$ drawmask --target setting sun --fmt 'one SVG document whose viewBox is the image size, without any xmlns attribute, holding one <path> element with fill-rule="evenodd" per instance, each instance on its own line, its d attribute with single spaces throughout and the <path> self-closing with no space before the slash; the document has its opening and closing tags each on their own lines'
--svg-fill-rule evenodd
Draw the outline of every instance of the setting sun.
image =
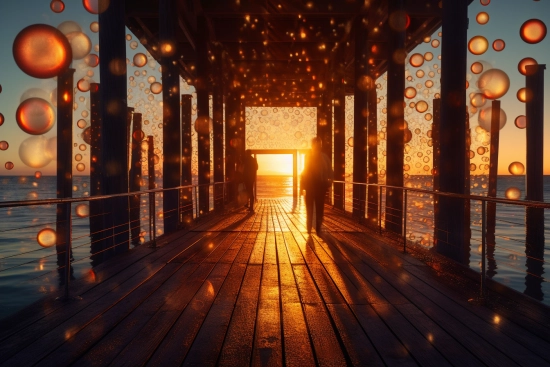
<svg viewBox="0 0 550 367">
<path fill-rule="evenodd" d="M 262 175 L 266 176 L 271 175 L 288 176 L 292 176 L 293 172 L 293 168 L 292 155 L 288 154 L 257 154 L 258 168 L 258 175 Z"/>
</svg>

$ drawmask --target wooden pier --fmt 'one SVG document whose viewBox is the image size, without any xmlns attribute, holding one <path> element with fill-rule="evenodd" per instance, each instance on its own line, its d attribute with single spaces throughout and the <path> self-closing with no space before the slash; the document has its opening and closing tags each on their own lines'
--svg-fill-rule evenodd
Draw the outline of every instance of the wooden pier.
<svg viewBox="0 0 550 367">
<path fill-rule="evenodd" d="M 527 300 L 519 306 L 520 310 L 489 308 L 468 301 L 468 293 L 476 293 L 476 289 L 459 290 L 470 281 L 454 274 L 451 280 L 444 271 L 437 272 L 416 258 L 402 252 L 343 213 L 327 207 L 323 234 L 308 235 L 305 228 L 305 213 L 302 203 L 293 203 L 292 199 L 261 199 L 254 214 L 242 209 L 205 217 L 192 229 L 159 238 L 156 250 L 143 245 L 100 264 L 86 279 L 73 283 L 72 294 L 81 296 L 78 300 L 58 301 L 48 297 L 0 323 L 0 366 L 98 366 L 103 365 L 126 366 L 150 365 L 155 366 L 248 366 L 417 366 L 550 366 L 550 314 L 545 306 Z"/>
</svg>

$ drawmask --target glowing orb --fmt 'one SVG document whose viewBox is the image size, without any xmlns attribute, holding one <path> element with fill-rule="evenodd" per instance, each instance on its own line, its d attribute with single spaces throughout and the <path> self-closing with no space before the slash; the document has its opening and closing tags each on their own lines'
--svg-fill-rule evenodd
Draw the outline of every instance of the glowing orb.
<svg viewBox="0 0 550 367">
<path fill-rule="evenodd" d="M 21 70 L 32 77 L 46 79 L 54 77 L 63 73 L 70 65 L 72 58 L 72 51 L 69 42 L 62 32 L 51 26 L 43 24 L 34 24 L 23 29 L 16 37 L 13 44 L 13 55 L 16 63 Z"/>
<path fill-rule="evenodd" d="M 480 55 L 486 52 L 489 46 L 488 40 L 484 37 L 480 35 L 478 35 L 471 38 L 468 44 L 468 49 L 472 54 L 476 55 Z"/>
<path fill-rule="evenodd" d="M 39 245 L 46 248 L 54 246 L 56 243 L 56 233 L 53 229 L 49 228 L 45 228 L 45 229 L 40 230 L 37 235 L 37 241 Z"/>
<path fill-rule="evenodd" d="M 0 141 L 0 150 L 4 150 L 3 151 L 8 149 L 9 147 L 9 143 L 6 141 Z"/>
<path fill-rule="evenodd" d="M 64 11 L 65 7 L 65 5 L 62 0 L 52 0 L 50 4 L 50 9 L 55 13 L 60 13 Z"/>
<path fill-rule="evenodd" d="M 141 130 L 137 130 L 133 132 L 132 137 L 135 140 L 139 142 L 143 141 L 143 140 L 145 137 L 145 133 Z"/>
<path fill-rule="evenodd" d="M 429 106 L 428 107 L 428 103 L 422 100 L 418 102 L 417 102 L 415 106 L 416 110 L 420 113 L 423 113 L 427 111 Z"/>
<path fill-rule="evenodd" d="M 146 65 L 147 63 L 147 57 L 145 54 L 141 53 L 137 53 L 133 58 L 133 62 L 136 67 L 142 67 Z"/>
<path fill-rule="evenodd" d="M 421 70 L 417 70 L 416 75 L 419 78 L 423 78 L 425 74 L 425 72 L 424 71 L 420 69 Z"/>
<path fill-rule="evenodd" d="M 90 29 L 93 33 L 97 33 L 99 30 L 99 23 L 96 21 L 95 21 L 91 23 L 89 29 L 90 27 Z"/>
<path fill-rule="evenodd" d="M 72 50 L 72 56 L 73 60 L 77 60 L 82 59 L 87 56 L 90 52 L 92 47 L 91 41 L 85 33 L 81 32 L 69 32 L 66 36 L 71 46 Z"/>
<path fill-rule="evenodd" d="M 546 36 L 547 32 L 547 28 L 544 22 L 538 19 L 530 19 L 523 23 L 520 29 L 520 36 L 524 42 L 531 44 L 535 44 L 541 42 Z"/>
<path fill-rule="evenodd" d="M 51 162 L 51 158 L 47 155 L 47 139 L 42 136 L 36 136 L 28 138 L 22 142 L 19 147 L 19 156 L 22 162 L 27 166 L 33 168 L 41 168 L 47 165 Z"/>
<path fill-rule="evenodd" d="M 93 68 L 94 67 L 98 66 L 99 62 L 99 57 L 95 54 L 88 54 L 84 59 L 85 62 L 88 66 Z"/>
<path fill-rule="evenodd" d="M 489 19 L 489 14 L 486 12 L 481 12 L 476 15 L 476 20 L 480 25 L 484 25 L 488 23 Z"/>
<path fill-rule="evenodd" d="M 431 45 L 434 49 L 435 48 L 439 47 L 440 43 L 441 42 L 437 39 L 433 39 L 435 40 L 432 40 Z"/>
<path fill-rule="evenodd" d="M 506 190 L 505 195 L 506 198 L 512 200 L 516 200 L 520 199 L 521 195 L 521 191 L 517 188 L 515 187 L 511 187 Z"/>
<path fill-rule="evenodd" d="M 486 104 L 486 99 L 484 95 L 480 93 L 476 93 L 471 97 L 470 101 L 471 105 L 477 108 L 481 107 Z"/>
<path fill-rule="evenodd" d="M 495 51 L 499 52 L 505 49 L 505 44 L 504 40 L 500 39 L 498 39 L 493 42 L 492 46 Z"/>
<path fill-rule="evenodd" d="M 77 84 L 77 87 L 80 92 L 88 92 L 90 89 L 90 81 L 86 79 L 82 78 L 84 79 L 80 79 Z"/>
<path fill-rule="evenodd" d="M 492 131 L 491 130 L 492 109 L 491 105 L 481 110 L 478 117 L 479 126 L 488 132 Z M 499 122 L 499 130 L 503 128 L 507 122 L 507 118 L 506 114 L 504 110 L 500 109 Z"/>
<path fill-rule="evenodd" d="M 40 135 L 49 131 L 55 125 L 55 113 L 51 104 L 44 100 L 39 98 L 29 98 L 21 103 L 17 109 L 16 114 L 16 121 L 20 128 L 25 132 L 32 135 Z"/>
<path fill-rule="evenodd" d="M 423 65 L 424 61 L 425 60 L 423 55 L 419 53 L 416 53 L 412 55 L 411 56 L 409 59 L 411 66 L 415 67 L 419 67 Z"/>
<path fill-rule="evenodd" d="M 528 72 L 526 67 L 530 65 L 538 65 L 538 63 L 535 59 L 530 57 L 526 57 L 521 60 L 520 61 L 518 64 L 518 71 L 523 75 L 528 75 Z M 533 70 L 533 69 L 530 69 L 531 74 Z M 535 71 L 536 69 L 536 68 L 534 69 Z"/>
<path fill-rule="evenodd" d="M 4 116 L 1 112 L 0 114 L 0 126 L 2 126 L 5 120 Z"/>
<path fill-rule="evenodd" d="M 194 127 L 196 132 L 200 134 L 208 134 L 212 129 L 212 121 L 213 120 L 208 117 L 198 117 L 195 121 Z"/>
<path fill-rule="evenodd" d="M 522 129 L 526 128 L 527 123 L 526 116 L 524 115 L 521 115 L 517 116 L 514 122 L 516 127 L 520 129 Z"/>
<path fill-rule="evenodd" d="M 518 90 L 516 96 L 519 101 L 525 103 L 529 101 L 533 98 L 533 94 L 531 90 L 527 88 L 523 87 Z"/>
<path fill-rule="evenodd" d="M 521 175 L 524 173 L 525 169 L 524 165 L 520 162 L 514 161 L 516 162 L 513 162 L 509 165 L 508 170 L 512 175 Z"/>
<path fill-rule="evenodd" d="M 81 203 L 83 204 L 78 204 L 75 208 L 75 213 L 78 217 L 83 218 L 88 217 L 89 215 L 89 205 L 87 204 Z"/>
<path fill-rule="evenodd" d="M 491 69 L 484 72 L 480 77 L 478 81 L 478 86 L 481 92 L 489 99 L 497 99 L 501 97 L 506 94 L 510 86 L 510 80 L 507 74 L 503 71 L 499 69 Z"/>
<path fill-rule="evenodd" d="M 404 94 L 406 98 L 411 99 L 415 97 L 417 93 L 416 89 L 413 87 L 407 87 L 405 90 Z"/>
<path fill-rule="evenodd" d="M 82 28 L 81 27 L 77 22 L 71 21 L 64 21 L 57 26 L 57 29 L 63 33 L 65 35 L 72 32 L 82 32 Z"/>
<path fill-rule="evenodd" d="M 42 173 L 40 171 L 36 171 L 34 175 L 34 176 L 36 179 L 40 179 L 42 177 Z"/>
<path fill-rule="evenodd" d="M 92 14 L 98 14 L 102 13 L 108 9 L 110 2 L 109 0 L 82 0 L 85 10 Z"/>
<path fill-rule="evenodd" d="M 150 91 L 154 94 L 158 94 L 162 92 L 162 84 L 158 82 L 153 82 L 150 87 Z"/>
<path fill-rule="evenodd" d="M 483 64 L 479 62 L 475 62 L 471 64 L 470 70 L 475 74 L 480 74 L 483 70 Z"/>
<path fill-rule="evenodd" d="M 10 170 L 14 168 L 14 164 L 10 161 L 9 161 L 5 163 L 5 168 L 8 170 Z"/>
<path fill-rule="evenodd" d="M 82 163 L 78 163 L 76 166 L 77 171 L 81 172 L 85 170 L 85 165 Z"/>
</svg>

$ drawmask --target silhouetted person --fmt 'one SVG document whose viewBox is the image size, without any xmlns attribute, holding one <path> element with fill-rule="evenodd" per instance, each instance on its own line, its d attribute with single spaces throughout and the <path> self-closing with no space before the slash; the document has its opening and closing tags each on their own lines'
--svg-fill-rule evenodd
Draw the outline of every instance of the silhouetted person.
<svg viewBox="0 0 550 367">
<path fill-rule="evenodd" d="M 305 196 L 306 214 L 307 212 L 306 226 L 308 233 L 311 233 L 313 218 L 313 208 L 315 205 L 316 227 L 316 232 L 320 235 L 324 212 L 324 201 L 325 195 L 333 180 L 333 171 L 328 156 L 321 151 L 322 143 L 321 138 L 315 137 L 312 141 L 311 151 L 305 157 L 305 163 L 301 178 L 301 188 L 306 191 Z"/>
<path fill-rule="evenodd" d="M 254 208 L 254 204 L 255 200 L 254 189 L 255 184 L 257 175 L 258 165 L 256 158 L 252 156 L 251 150 L 246 150 L 244 161 L 243 178 L 245 189 L 248 195 L 248 198 L 250 202 L 249 207 L 249 211 L 253 212 Z"/>
</svg>

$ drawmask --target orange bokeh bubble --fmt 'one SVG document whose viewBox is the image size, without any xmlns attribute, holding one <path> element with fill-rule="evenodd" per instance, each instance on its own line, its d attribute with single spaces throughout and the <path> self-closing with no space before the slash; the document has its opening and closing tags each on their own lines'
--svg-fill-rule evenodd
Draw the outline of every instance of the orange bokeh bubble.
<svg viewBox="0 0 550 367">
<path fill-rule="evenodd" d="M 476 20 L 480 25 L 484 25 L 487 24 L 490 18 L 489 19 L 489 14 L 486 12 L 481 12 L 476 15 Z"/>
<path fill-rule="evenodd" d="M 0 126 L 2 126 L 5 120 L 4 116 L 1 112 L 0 114 Z"/>
<path fill-rule="evenodd" d="M 486 71 L 479 77 L 478 84 L 479 89 L 483 93 L 486 98 L 491 99 L 496 99 L 501 97 L 506 94 L 510 86 L 510 80 L 507 74 L 503 71 L 499 69 L 491 69 Z"/>
<path fill-rule="evenodd" d="M 531 65 L 538 65 L 538 62 L 534 59 L 530 57 L 526 57 L 521 60 L 520 61 L 518 64 L 518 71 L 523 75 L 528 75 L 527 71 L 526 66 Z"/>
<path fill-rule="evenodd" d="M 505 49 L 505 43 L 502 39 L 498 39 L 493 42 L 492 46 L 495 51 L 499 52 Z"/>
<path fill-rule="evenodd" d="M 95 21 L 91 23 L 89 29 L 90 27 L 90 29 L 93 33 L 97 33 L 99 30 L 99 23 L 96 21 Z"/>
<path fill-rule="evenodd" d="M 517 116 L 514 122 L 516 127 L 520 129 L 525 129 L 527 125 L 526 115 L 520 115 L 518 116 Z"/>
<path fill-rule="evenodd" d="M 84 59 L 85 63 L 89 66 L 92 67 L 96 67 L 99 63 L 99 57 L 95 54 L 88 54 Z"/>
<path fill-rule="evenodd" d="M 51 104 L 40 98 L 29 98 L 22 102 L 17 109 L 16 114 L 16 121 L 20 128 L 25 132 L 32 135 L 40 135 L 49 131 L 55 125 L 55 112 Z"/>
<path fill-rule="evenodd" d="M 411 99 L 415 97 L 417 93 L 416 89 L 413 87 L 407 87 L 404 92 L 404 94 L 406 98 Z"/>
<path fill-rule="evenodd" d="M 490 0 L 480 0 L 481 5 L 486 6 L 490 4 Z"/>
<path fill-rule="evenodd" d="M 479 62 L 475 62 L 471 64 L 470 70 L 475 74 L 480 74 L 483 70 L 483 64 Z"/>
<path fill-rule="evenodd" d="M 489 46 L 488 40 L 484 37 L 480 35 L 478 35 L 471 38 L 468 44 L 468 49 L 472 54 L 476 55 L 480 55 L 486 52 Z"/>
<path fill-rule="evenodd" d="M 516 162 L 518 161 L 514 162 L 513 162 L 509 165 L 508 170 L 512 175 L 521 175 L 524 173 L 525 169 L 524 165 L 520 162 Z"/>
<path fill-rule="evenodd" d="M 143 140 L 145 137 L 145 133 L 141 130 L 137 130 L 133 132 L 132 137 L 135 140 L 139 142 L 143 141 Z"/>
<path fill-rule="evenodd" d="M 421 67 L 424 62 L 424 57 L 423 55 L 419 53 L 412 54 L 409 60 L 411 66 L 416 67 Z"/>
<path fill-rule="evenodd" d="M 506 198 L 512 200 L 516 200 L 520 199 L 521 195 L 521 191 L 517 188 L 515 187 L 511 187 L 507 189 L 505 193 Z"/>
<path fill-rule="evenodd" d="M 14 164 L 10 161 L 9 161 L 4 164 L 6 165 L 4 165 L 7 170 L 10 170 L 14 168 Z"/>
<path fill-rule="evenodd" d="M 62 32 L 51 26 L 43 24 L 34 24 L 23 29 L 16 37 L 13 44 L 13 55 L 16 63 L 21 70 L 32 77 L 46 79 L 59 75 L 69 68 L 72 58 L 72 50 L 68 40 Z"/>
<path fill-rule="evenodd" d="M 52 0 L 50 4 L 50 7 L 52 11 L 56 13 L 60 13 L 64 11 L 65 7 L 65 5 L 62 0 Z"/>
<path fill-rule="evenodd" d="M 7 150 L 9 147 L 9 143 L 6 141 L 0 141 L 0 150 Z"/>
<path fill-rule="evenodd" d="M 39 245 L 46 248 L 54 246 L 56 243 L 56 233 L 53 229 L 49 228 L 45 228 L 45 229 L 40 230 L 37 235 L 37 241 Z"/>
<path fill-rule="evenodd" d="M 89 80 L 82 78 L 84 79 L 80 79 L 77 84 L 77 87 L 80 92 L 88 92 L 90 88 L 90 84 Z"/>
<path fill-rule="evenodd" d="M 146 65 L 147 63 L 147 57 L 145 54 L 141 53 L 137 53 L 133 58 L 133 62 L 136 67 L 142 67 Z"/>
<path fill-rule="evenodd" d="M 110 4 L 110 0 L 82 0 L 85 10 L 92 14 L 98 14 L 102 13 L 107 10 Z"/>
<path fill-rule="evenodd" d="M 417 102 L 415 106 L 416 110 L 420 113 L 423 113 L 427 111 L 429 106 L 428 107 L 428 103 L 422 100 L 418 102 Z"/>
<path fill-rule="evenodd" d="M 478 119 L 479 126 L 488 132 L 492 131 L 491 130 L 492 118 L 492 105 L 483 109 L 479 112 Z M 499 130 L 501 130 L 505 125 L 507 121 L 507 116 L 504 110 L 500 108 L 499 119 Z"/>
<path fill-rule="evenodd" d="M 546 36 L 547 32 L 547 28 L 544 22 L 538 19 L 530 19 L 523 23 L 520 29 L 520 36 L 524 42 L 531 44 L 535 44 L 541 42 Z"/>
<path fill-rule="evenodd" d="M 532 91 L 527 88 L 524 87 L 519 89 L 516 95 L 517 99 L 521 102 L 525 102 L 524 103 L 529 101 L 532 99 L 533 95 Z"/>
</svg>

